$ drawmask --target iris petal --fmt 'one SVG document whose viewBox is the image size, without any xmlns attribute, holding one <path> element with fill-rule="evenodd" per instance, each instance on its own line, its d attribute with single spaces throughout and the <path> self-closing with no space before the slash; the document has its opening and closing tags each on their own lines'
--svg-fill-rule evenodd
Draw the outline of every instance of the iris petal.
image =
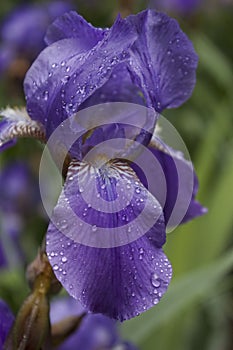
<svg viewBox="0 0 233 350">
<path fill-rule="evenodd" d="M 144 161 L 145 168 L 143 170 L 147 169 L 151 175 L 154 174 L 154 180 L 149 187 L 150 192 L 155 196 L 163 208 L 164 216 L 167 227 L 175 227 L 181 223 L 183 223 L 206 213 L 206 208 L 202 207 L 195 199 L 198 188 L 198 181 L 191 161 L 186 160 L 181 152 L 175 150 L 165 144 L 157 137 L 158 142 L 152 141 L 149 146 L 149 150 L 154 158 L 153 162 L 146 161 L 148 158 L 143 152 L 140 156 Z M 132 168 L 134 169 L 144 186 L 148 187 L 147 179 L 145 177 L 142 170 L 132 164 Z M 155 176 L 160 167 L 162 171 L 158 176 Z M 163 190 L 164 188 L 161 181 L 165 181 L 166 191 Z"/>
<path fill-rule="evenodd" d="M 171 278 L 171 267 L 161 248 L 165 241 L 165 228 L 161 209 L 154 197 L 138 182 L 133 171 L 124 163 L 113 164 L 106 168 L 95 172 L 88 164 L 73 162 L 70 167 L 64 188 L 54 212 L 47 234 L 47 253 L 56 275 L 68 292 L 74 297 L 80 300 L 84 306 L 93 312 L 102 313 L 113 318 L 123 320 L 133 317 L 149 308 L 158 302 L 166 290 Z M 103 201 L 98 209 L 98 201 L 95 197 L 95 187 L 99 195 L 98 198 Z M 79 224 L 74 219 L 69 208 L 79 217 Z M 107 235 L 103 238 L 101 227 L 107 228 Z M 120 197 L 118 205 L 122 205 L 123 209 L 119 209 L 114 202 Z M 82 195 L 86 195 L 91 202 L 83 201 Z M 121 240 L 125 237 L 129 243 L 123 245 Z M 151 221 L 155 215 L 155 223 L 151 226 Z M 112 232 L 118 234 L 111 240 Z M 105 207 L 103 210 L 103 202 L 105 202 Z M 117 196 L 118 190 L 121 195 Z"/>
<path fill-rule="evenodd" d="M 60 231 L 76 242 L 90 246 L 104 248 L 122 245 L 132 242 L 146 233 L 157 247 L 161 247 L 165 242 L 165 235 L 162 210 L 158 202 L 141 184 L 135 174 L 127 164 L 120 161 L 116 162 L 109 162 L 100 166 L 98 165 L 91 165 L 85 162 L 72 161 L 70 165 L 63 191 L 53 212 L 52 221 Z"/>
<path fill-rule="evenodd" d="M 81 104 L 99 88 L 107 82 L 115 66 L 124 61 L 128 58 L 127 50 L 133 43 L 136 38 L 136 34 L 129 24 L 122 19 L 118 18 L 111 29 L 107 32 L 103 39 L 87 53 L 81 54 L 79 44 L 76 38 L 64 39 L 56 42 L 44 50 L 29 70 L 25 79 L 25 91 L 27 98 L 27 105 L 29 113 L 33 119 L 38 120 L 44 124 L 48 135 L 65 119 L 76 112 Z"/>
<path fill-rule="evenodd" d="M 49 27 L 46 34 L 45 40 L 48 45 L 50 45 L 55 42 L 62 39 L 71 38 L 76 38 L 77 43 L 78 43 L 80 48 L 80 52 L 89 50 L 96 45 L 99 41 L 103 39 L 104 34 L 106 30 L 100 28 L 96 28 L 86 21 L 82 16 L 78 15 L 75 11 L 71 11 L 56 19 Z"/>
<path fill-rule="evenodd" d="M 135 83 L 141 88 L 146 98 L 148 105 L 154 107 L 157 111 L 161 111 L 166 108 L 178 107 L 190 97 L 195 84 L 195 73 L 198 59 L 191 42 L 181 30 L 176 20 L 170 18 L 166 15 L 152 10 L 146 10 L 137 15 L 130 16 L 125 20 L 137 29 L 139 35 L 131 49 L 131 58 L 129 68 Z"/>
<path fill-rule="evenodd" d="M 85 108 L 94 105 L 102 103 L 111 102 L 125 102 L 138 104 L 145 105 L 145 101 L 140 89 L 133 84 L 125 63 L 122 63 L 115 67 L 112 74 L 107 82 L 83 103 L 82 108 Z"/>
<path fill-rule="evenodd" d="M 55 226 L 50 225 L 47 237 L 47 253 L 56 275 L 70 295 L 78 299 L 89 310 L 96 313 L 102 313 L 112 318 L 118 319 L 122 321 L 133 317 L 157 304 L 167 289 L 172 273 L 171 266 L 161 248 L 158 248 L 145 236 L 130 244 L 121 247 L 105 249 L 88 247 L 80 244 L 77 244 L 57 230 Z"/>
</svg>

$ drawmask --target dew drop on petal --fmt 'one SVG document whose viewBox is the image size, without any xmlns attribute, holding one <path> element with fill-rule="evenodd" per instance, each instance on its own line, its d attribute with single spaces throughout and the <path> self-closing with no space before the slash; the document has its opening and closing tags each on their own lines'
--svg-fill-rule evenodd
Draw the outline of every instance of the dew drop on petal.
<svg viewBox="0 0 233 350">
<path fill-rule="evenodd" d="M 95 232 L 97 231 L 97 226 L 95 225 L 92 226 L 92 231 Z"/>
<path fill-rule="evenodd" d="M 63 262 L 61 263 L 66 263 L 67 261 L 67 259 L 64 255 L 61 260 Z"/>
<path fill-rule="evenodd" d="M 157 288 L 158 287 L 160 286 L 159 276 L 155 273 L 152 274 L 151 282 L 153 286 Z"/>
<path fill-rule="evenodd" d="M 56 264 L 54 265 L 53 266 L 53 270 L 56 271 L 59 269 L 58 265 Z"/>
</svg>

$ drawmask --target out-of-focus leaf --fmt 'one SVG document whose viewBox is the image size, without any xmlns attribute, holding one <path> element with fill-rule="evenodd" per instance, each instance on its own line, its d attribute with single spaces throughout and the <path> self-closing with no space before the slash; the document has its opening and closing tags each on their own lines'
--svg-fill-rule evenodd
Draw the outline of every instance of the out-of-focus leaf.
<svg viewBox="0 0 233 350">
<path fill-rule="evenodd" d="M 220 51 L 218 47 L 205 36 L 199 34 L 193 37 L 194 44 L 199 56 L 199 60 L 204 69 L 211 74 L 220 85 L 228 90 L 230 95 L 232 94 L 233 82 L 232 78 L 233 74 L 232 66 L 230 60 Z"/>
<path fill-rule="evenodd" d="M 186 275 L 185 276 L 174 281 L 171 285 L 167 293 L 158 305 L 140 316 L 124 323 L 121 327 L 123 335 L 128 339 L 130 339 L 138 344 L 143 344 L 144 339 L 159 326 L 170 319 L 176 314 L 193 302 L 198 300 L 201 301 L 209 290 L 215 287 L 224 276 L 233 266 L 233 249 L 230 252 L 205 268 L 198 270 Z"/>
</svg>

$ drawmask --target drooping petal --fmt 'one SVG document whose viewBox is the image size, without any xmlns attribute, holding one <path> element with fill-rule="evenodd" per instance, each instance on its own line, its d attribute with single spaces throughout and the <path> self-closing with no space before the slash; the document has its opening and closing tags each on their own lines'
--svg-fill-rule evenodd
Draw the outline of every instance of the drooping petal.
<svg viewBox="0 0 233 350">
<path fill-rule="evenodd" d="M 12 325 L 14 320 L 14 317 L 7 304 L 2 300 L 0 300 L 0 348 L 1 350 L 4 343 Z"/>
<path fill-rule="evenodd" d="M 41 140 L 45 141 L 45 136 L 44 127 L 39 123 L 35 121 L 30 119 L 25 109 L 17 109 L 7 108 L 0 112 L 1 117 L 0 122 L 0 149 L 3 150 L 8 146 L 14 146 L 15 138 L 22 137 L 32 137 Z"/>
<path fill-rule="evenodd" d="M 102 313 L 112 318 L 123 320 L 133 317 L 149 308 L 158 302 L 166 290 L 171 278 L 171 267 L 161 248 L 165 241 L 165 229 L 161 210 L 156 201 L 137 180 L 134 174 L 126 164 L 115 164 L 97 171 L 89 165 L 72 162 L 70 167 L 64 189 L 55 208 L 47 234 L 47 253 L 56 275 L 68 292 L 82 303 L 89 310 L 96 313 Z"/>
<path fill-rule="evenodd" d="M 170 18 L 166 15 L 152 10 L 147 10 L 133 16 L 129 16 L 126 21 L 136 28 L 139 36 L 135 42 L 131 49 L 131 58 L 129 68 L 134 81 L 142 90 L 149 105 L 154 107 L 159 112 L 166 108 L 178 107 L 190 97 L 195 84 L 195 73 L 198 59 L 191 42 L 181 30 L 176 20 Z"/>
<path fill-rule="evenodd" d="M 62 39 L 75 38 L 77 44 L 80 48 L 80 52 L 89 50 L 95 46 L 99 41 L 103 39 L 104 34 L 106 30 L 99 28 L 95 28 L 89 23 L 81 16 L 74 11 L 67 13 L 60 17 L 55 20 L 49 27 L 46 34 L 45 40 L 48 45 L 50 45 L 53 43 Z"/>
<path fill-rule="evenodd" d="M 102 165 L 101 153 L 97 158 L 96 163 L 92 165 L 86 162 L 72 161 L 70 165 L 63 191 L 59 198 L 58 203 L 53 212 L 52 221 L 57 227 L 62 232 L 78 243 L 84 244 L 89 246 L 103 248 L 115 247 L 129 243 L 144 235 L 146 233 L 159 249 L 165 242 L 165 233 L 163 229 L 163 215 L 162 210 L 157 200 L 142 186 L 134 172 L 125 162 L 117 161 L 105 163 L 105 158 Z"/>
<path fill-rule="evenodd" d="M 27 103 L 28 111 L 32 118 L 39 121 L 45 126 L 48 136 L 63 120 L 77 112 L 80 105 L 83 102 L 99 88 L 106 83 L 116 65 L 125 61 L 128 57 L 127 51 L 136 38 L 136 34 L 130 25 L 123 20 L 118 18 L 113 26 L 106 34 L 102 40 L 87 53 L 80 54 L 80 47 L 76 38 L 64 39 L 54 43 L 42 52 L 27 73 L 25 81 L 25 91 L 27 98 Z"/>
<path fill-rule="evenodd" d="M 150 181 L 149 191 L 155 196 L 162 206 L 167 227 L 175 227 L 181 223 L 185 222 L 206 213 L 206 209 L 198 203 L 195 199 L 198 187 L 198 181 L 192 163 L 186 160 L 181 152 L 177 151 L 166 145 L 157 137 L 157 142 L 153 139 L 149 147 L 150 154 L 154 157 L 150 158 L 145 154 L 141 154 L 144 164 L 144 169 L 140 169 L 132 164 L 133 169 L 134 169 L 144 186 L 148 187 L 147 179 L 143 174 L 143 170 L 147 169 L 151 175 L 152 179 L 154 173 L 154 181 Z"/>
<path fill-rule="evenodd" d="M 70 295 L 76 298 L 89 310 L 96 313 L 102 313 L 112 318 L 118 319 L 122 321 L 133 317 L 145 311 L 157 303 L 166 291 L 171 278 L 171 267 L 166 257 L 161 248 L 156 248 L 149 239 L 145 236 L 132 243 L 121 247 L 104 249 L 90 247 L 76 243 L 57 230 L 55 226 L 50 225 L 47 237 L 47 253 L 56 275 Z"/>
</svg>

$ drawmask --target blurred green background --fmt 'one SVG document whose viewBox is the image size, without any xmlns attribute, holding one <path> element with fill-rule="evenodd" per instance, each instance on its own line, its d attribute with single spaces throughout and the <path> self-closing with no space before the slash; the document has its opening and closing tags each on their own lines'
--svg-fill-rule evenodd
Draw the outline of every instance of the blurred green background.
<svg viewBox="0 0 233 350">
<path fill-rule="evenodd" d="M 135 343 L 143 350 L 233 350 L 233 234 L 233 83 L 233 37 L 232 32 L 233 4 L 217 1 L 203 1 L 194 13 L 186 14 L 172 13 L 178 20 L 182 28 L 192 40 L 199 57 L 196 88 L 190 100 L 179 109 L 166 111 L 163 114 L 173 123 L 187 145 L 199 179 L 200 187 L 197 198 L 208 208 L 208 214 L 180 227 L 168 235 L 165 250 L 172 264 L 174 272 L 172 282 L 167 293 L 158 305 L 142 315 L 121 325 L 121 331 L 125 338 Z M 143 1 L 121 1 L 120 5 L 115 1 L 77 1 L 73 2 L 74 7 L 91 22 L 99 26 L 106 26 L 111 24 L 119 8 L 130 9 L 134 12 L 147 6 Z M 0 296 L 6 298 L 16 311 L 28 291 L 24 280 L 23 268 L 0 274 Z M 30 159 L 36 174 L 41 148 L 28 141 L 26 148 L 21 141 L 18 146 L 1 156 L 1 165 L 8 159 L 20 156 Z M 29 226 L 25 232 L 23 241 L 28 261 L 35 256 L 37 247 L 43 235 L 46 224 L 39 219 L 36 227 Z M 0 106 L 24 104 L 23 94 L 16 93 L 12 84 L 21 84 L 6 77 L 1 82 Z M 19 2 L 9 0 L 1 2 L 0 9 L 1 20 Z M 14 295 L 17 284 L 17 296 Z"/>
</svg>

